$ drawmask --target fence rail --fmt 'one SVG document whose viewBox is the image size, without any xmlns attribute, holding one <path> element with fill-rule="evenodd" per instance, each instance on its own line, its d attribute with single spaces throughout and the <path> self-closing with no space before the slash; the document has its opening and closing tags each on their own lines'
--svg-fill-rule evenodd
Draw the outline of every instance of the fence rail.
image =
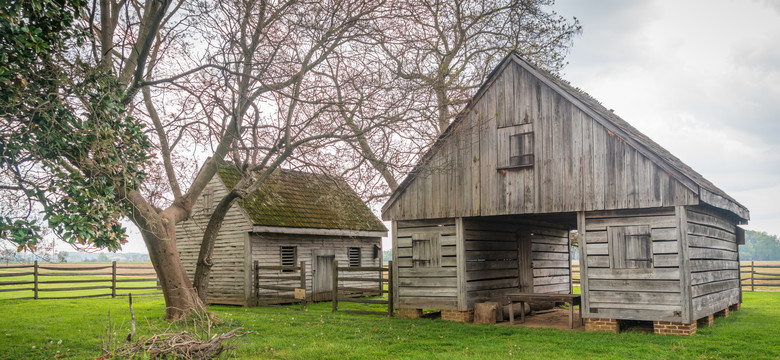
<svg viewBox="0 0 780 360">
<path fill-rule="evenodd" d="M 300 302 L 302 307 L 306 307 L 306 296 L 305 292 L 307 279 L 306 272 L 306 261 L 301 261 L 298 266 L 263 266 L 259 265 L 259 261 L 254 260 L 255 290 L 255 299 L 257 299 L 258 305 L 270 305 Z M 263 270 L 285 271 L 280 274 L 276 274 L 262 273 Z M 273 290 L 277 293 L 267 295 L 262 293 L 262 290 Z M 274 284 L 267 284 L 268 280 L 276 283 Z M 279 282 L 284 283 L 288 285 L 279 285 Z M 295 293 L 297 288 L 298 294 Z"/>
<path fill-rule="evenodd" d="M 21 292 L 32 292 L 31 296 L 14 297 L 10 298 L 0 297 L 0 300 L 49 299 L 74 299 L 79 298 L 127 296 L 132 290 L 159 290 L 142 293 L 134 293 L 134 295 L 155 295 L 162 294 L 153 267 L 149 265 L 133 265 L 117 264 L 115 260 L 109 265 L 87 266 L 51 265 L 40 265 L 37 261 L 29 265 L 18 265 L 0 266 L 0 278 L 18 278 L 12 280 L 0 281 L 0 293 Z M 106 290 L 95 293 L 83 294 L 66 294 L 62 296 L 53 296 L 63 292 L 93 292 L 97 290 Z M 146 283 L 145 286 L 132 286 L 132 283 Z M 155 286 L 147 286 L 152 281 L 156 282 Z M 44 296 L 52 292 L 52 296 Z M 91 277 L 102 277 L 97 279 Z"/>
<path fill-rule="evenodd" d="M 333 261 L 333 279 L 332 312 L 340 311 L 357 314 L 365 314 L 393 316 L 393 290 L 392 275 L 392 261 L 389 261 L 387 267 L 338 267 L 338 261 Z M 387 305 L 387 311 L 376 311 L 354 310 L 339 309 L 339 302 L 345 302 L 380 305 Z M 365 282 L 377 282 L 378 285 L 376 289 L 371 289 L 363 287 L 359 288 L 339 285 L 340 280 L 342 282 L 356 281 Z M 374 279 L 361 277 L 343 276 L 339 275 L 343 272 L 348 274 L 352 272 L 377 272 L 378 276 Z M 387 299 L 367 299 L 363 297 L 372 295 L 381 296 L 387 294 Z"/>
<path fill-rule="evenodd" d="M 756 291 L 756 288 L 764 288 L 763 291 L 780 291 L 780 262 L 774 261 L 742 261 L 740 264 L 740 281 L 743 291 Z M 580 286 L 580 269 L 578 265 L 572 265 L 572 286 Z"/>
</svg>

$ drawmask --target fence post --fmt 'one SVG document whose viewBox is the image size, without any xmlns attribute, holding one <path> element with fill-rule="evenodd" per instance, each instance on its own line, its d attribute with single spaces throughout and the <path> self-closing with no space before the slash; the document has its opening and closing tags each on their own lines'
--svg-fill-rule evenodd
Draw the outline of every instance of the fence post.
<svg viewBox="0 0 780 360">
<path fill-rule="evenodd" d="M 338 310 L 338 261 L 334 260 L 333 264 L 333 268 L 332 275 L 333 273 L 332 296 L 332 311 L 335 312 Z"/>
<path fill-rule="evenodd" d="M 34 265 L 34 299 L 38 299 L 38 290 L 39 283 L 38 279 L 39 271 L 38 262 L 39 261 L 35 260 Z"/>
<path fill-rule="evenodd" d="M 117 280 L 116 282 L 117 272 L 117 265 L 115 259 L 112 263 L 112 298 L 116 298 L 116 286 Z"/>
<path fill-rule="evenodd" d="M 379 279 L 378 285 L 379 284 L 378 288 L 379 292 L 379 296 L 382 296 L 384 288 L 383 286 L 384 282 L 383 276 L 384 274 L 384 270 L 382 267 L 381 260 L 380 262 L 379 269 L 378 273 Z"/>
<path fill-rule="evenodd" d="M 390 317 L 393 317 L 394 310 L 393 295 L 393 263 L 391 259 L 388 263 L 388 282 L 387 280 L 388 287 L 388 291 L 387 295 L 388 301 L 388 312 Z"/>
<path fill-rule="evenodd" d="M 301 282 L 300 286 L 306 293 L 306 262 L 301 260 L 300 265 L 300 274 Z M 306 309 L 306 296 L 304 296 L 302 300 L 301 298 L 302 309 Z"/>
<path fill-rule="evenodd" d="M 754 261 L 751 261 L 751 270 L 750 274 L 751 288 L 751 292 L 755 291 L 754 290 L 754 277 L 755 279 Z"/>
<path fill-rule="evenodd" d="M 260 291 L 259 284 L 260 286 L 259 279 L 259 261 L 255 259 L 254 264 L 254 292 L 255 304 L 259 304 L 259 299 Z"/>
</svg>

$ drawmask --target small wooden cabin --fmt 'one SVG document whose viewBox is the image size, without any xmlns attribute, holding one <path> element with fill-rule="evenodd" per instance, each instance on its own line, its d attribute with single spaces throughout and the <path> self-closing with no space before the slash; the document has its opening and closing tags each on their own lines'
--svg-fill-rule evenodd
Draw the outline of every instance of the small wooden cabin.
<svg viewBox="0 0 780 360">
<path fill-rule="evenodd" d="M 468 320 L 476 302 L 505 300 L 509 293 L 571 293 L 571 230 L 578 231 L 581 272 L 582 314 L 589 329 L 599 324 L 618 324 L 624 320 L 680 323 L 695 328 L 696 321 L 740 302 L 738 243 L 744 234 L 738 226 L 750 219 L 748 209 L 588 95 L 512 53 L 500 63 L 467 106 L 430 149 L 382 208 L 383 220 L 392 220 L 395 290 L 394 299 L 400 315 L 416 316 L 420 309 L 442 309 L 445 319 Z"/>
<path fill-rule="evenodd" d="M 207 301 L 211 303 L 251 306 L 258 303 L 258 298 L 271 298 L 279 294 L 279 290 L 255 289 L 254 261 L 263 266 L 297 266 L 302 261 L 306 262 L 306 293 L 310 300 L 327 299 L 332 289 L 332 264 L 337 259 L 342 266 L 372 267 L 382 265 L 381 237 L 387 236 L 387 229 L 343 179 L 324 175 L 279 169 L 273 173 L 259 189 L 245 199 L 237 201 L 227 214 L 215 245 Z M 177 245 L 183 262 L 191 278 L 194 274 L 202 236 L 210 215 L 217 203 L 240 179 L 239 173 L 229 165 L 220 168 L 195 204 L 191 218 L 177 225 Z M 294 281 L 263 279 L 259 284 L 286 286 L 301 285 Z M 281 269 L 261 271 L 260 275 L 266 278 L 291 276 Z M 376 286 L 376 282 L 351 284 L 352 287 Z"/>
</svg>

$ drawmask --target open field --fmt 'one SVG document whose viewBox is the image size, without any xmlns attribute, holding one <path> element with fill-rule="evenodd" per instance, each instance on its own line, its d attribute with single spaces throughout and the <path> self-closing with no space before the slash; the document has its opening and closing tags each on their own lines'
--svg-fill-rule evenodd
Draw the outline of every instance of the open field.
<svg viewBox="0 0 780 360">
<path fill-rule="evenodd" d="M 613 334 L 547 329 L 528 329 L 503 325 L 474 325 L 424 319 L 411 320 L 330 312 L 330 303 L 312 304 L 304 311 L 298 306 L 278 308 L 246 308 L 212 305 L 211 310 L 226 322 L 215 330 L 227 331 L 230 327 L 241 326 L 256 333 L 238 340 L 236 357 L 240 359 L 269 358 L 292 359 L 379 359 L 412 358 L 439 359 L 462 358 L 575 359 L 726 359 L 733 358 L 780 359 L 780 342 L 776 341 L 780 330 L 780 293 L 756 292 L 744 294 L 743 310 L 733 313 L 731 317 L 717 319 L 713 327 L 699 329 L 697 334 L 687 338 L 632 332 Z M 129 331 L 126 299 L 97 298 L 69 300 L 11 300 L 0 303 L 0 359 L 41 359 L 63 354 L 69 359 L 93 358 L 99 354 L 101 345 L 109 343 L 108 334 L 113 337 L 112 343 L 118 344 Z M 160 296 L 135 299 L 135 310 L 138 321 L 138 336 L 150 335 L 150 328 L 165 329 L 167 323 L 162 320 L 164 306 Z"/>
</svg>

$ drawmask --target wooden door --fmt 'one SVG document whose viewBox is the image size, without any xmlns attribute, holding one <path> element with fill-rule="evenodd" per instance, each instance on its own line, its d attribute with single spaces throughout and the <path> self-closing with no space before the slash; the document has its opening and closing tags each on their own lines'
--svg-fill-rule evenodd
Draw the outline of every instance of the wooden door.
<svg viewBox="0 0 780 360">
<path fill-rule="evenodd" d="M 313 250 L 313 254 L 312 295 L 312 301 L 324 301 L 331 300 L 333 288 L 333 265 L 335 258 L 335 250 Z"/>
<path fill-rule="evenodd" d="M 533 279 L 533 267 L 532 238 L 530 231 L 526 230 L 522 230 L 517 233 L 518 247 L 518 259 L 519 287 L 521 293 L 533 293 L 534 284 Z"/>
</svg>

